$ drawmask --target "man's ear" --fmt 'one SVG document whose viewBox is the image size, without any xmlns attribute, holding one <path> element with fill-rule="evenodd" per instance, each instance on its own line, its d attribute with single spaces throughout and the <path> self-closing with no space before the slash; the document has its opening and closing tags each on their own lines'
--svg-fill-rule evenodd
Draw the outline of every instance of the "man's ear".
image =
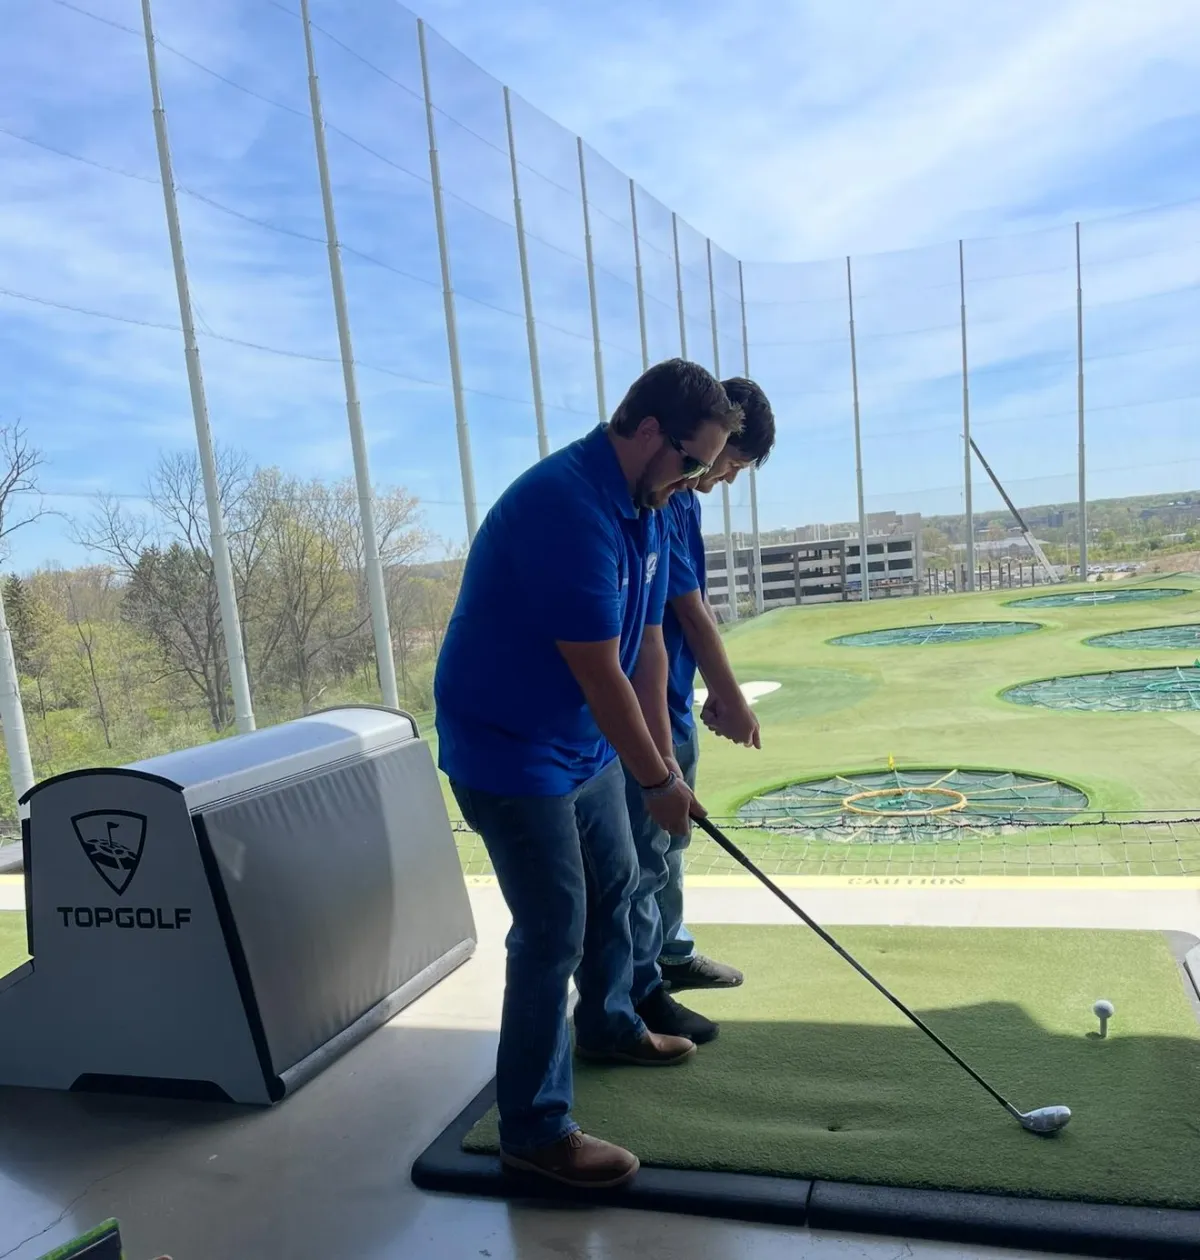
<svg viewBox="0 0 1200 1260">
<path fill-rule="evenodd" d="M 643 442 L 655 441 L 660 437 L 662 430 L 656 417 L 646 416 L 639 424 L 636 432 L 637 438 Z"/>
</svg>

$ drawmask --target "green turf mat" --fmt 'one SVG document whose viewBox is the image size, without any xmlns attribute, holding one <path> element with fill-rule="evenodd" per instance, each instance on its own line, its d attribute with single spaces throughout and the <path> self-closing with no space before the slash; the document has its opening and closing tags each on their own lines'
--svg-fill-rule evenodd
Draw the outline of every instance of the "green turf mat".
<svg viewBox="0 0 1200 1260">
<path fill-rule="evenodd" d="M 709 926 L 700 937 L 703 951 L 746 970 L 741 990 L 683 994 L 689 1004 L 722 1022 L 721 1036 L 683 1067 L 656 1070 L 576 1064 L 576 1117 L 586 1130 L 630 1147 L 649 1165 L 1189 1208 L 1200 1206 L 1200 1028 L 1166 939 L 1158 933 L 1116 931 L 859 927 L 833 930 L 838 939 L 1020 1109 L 1066 1103 L 1075 1113 L 1069 1128 L 1050 1140 L 1031 1135 L 808 929 L 798 926 Z M 471 1151 L 497 1149 L 495 1112 L 482 1119 L 463 1144 Z M 1092 1003 L 1107 997 L 1117 1008 L 1106 1041 L 1098 1038 Z"/>
<path fill-rule="evenodd" d="M 0 976 L 6 975 L 27 960 L 25 917 L 22 911 L 0 911 Z"/>
</svg>

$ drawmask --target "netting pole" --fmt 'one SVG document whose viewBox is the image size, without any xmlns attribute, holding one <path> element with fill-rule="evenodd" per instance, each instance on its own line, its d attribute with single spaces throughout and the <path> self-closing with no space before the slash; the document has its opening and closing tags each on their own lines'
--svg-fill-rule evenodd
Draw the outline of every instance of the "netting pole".
<svg viewBox="0 0 1200 1260">
<path fill-rule="evenodd" d="M 868 530 L 864 491 L 859 394 L 857 368 L 855 323 L 854 318 L 851 256 L 846 257 L 846 269 L 849 318 L 849 336 L 852 382 L 852 390 L 859 534 L 861 599 L 865 603 L 870 600 L 868 549 Z"/>
<path fill-rule="evenodd" d="M 165 112 L 160 92 L 150 0 L 142 0 L 142 13 L 152 100 L 154 129 L 183 336 L 189 389 L 206 503 L 215 582 L 233 698 L 236 730 L 241 734 L 255 730 L 255 725 L 232 567 L 220 497 L 220 491 L 183 248 Z"/>
<path fill-rule="evenodd" d="M 964 454 L 964 494 L 966 585 L 968 591 L 976 591 L 975 556 L 972 486 L 972 459 L 970 425 L 967 336 L 967 316 L 965 296 L 965 269 L 963 240 L 959 239 L 960 302 L 962 377 L 962 407 Z"/>
<path fill-rule="evenodd" d="M 1075 223 L 1075 240 L 1077 295 L 1077 383 L 1079 527 L 1079 569 L 1081 581 L 1088 581 L 1088 518 L 1086 488 L 1085 406 L 1082 275 L 1081 266 L 1081 237 L 1080 222 Z"/>
<path fill-rule="evenodd" d="M 21 797 L 34 785 L 35 780 L 29 745 L 14 649 L 5 609 L 2 589 L 0 589 L 0 719 L 9 766 L 9 773 L 15 800 L 19 802 Z"/>
<path fill-rule="evenodd" d="M 583 220 L 586 266 L 592 327 L 597 400 L 600 423 L 605 423 L 608 419 L 605 395 L 603 363 L 592 237 L 590 230 L 590 214 L 587 189 L 584 145 L 581 137 L 577 137 L 577 145 Z"/>
<path fill-rule="evenodd" d="M 307 61 L 311 112 L 327 242 L 327 250 L 342 369 L 364 551 L 365 572 L 379 679 L 384 703 L 395 710 L 400 706 L 390 629 L 386 590 L 375 522 L 368 452 L 358 393 L 348 311 L 334 209 L 323 118 L 307 0 L 299 0 Z"/>
<path fill-rule="evenodd" d="M 455 303 L 446 229 L 433 103 L 431 95 L 424 20 L 417 18 L 419 52 L 429 147 L 429 158 L 433 203 L 439 251 L 446 328 L 456 426 L 456 430 L 468 541 L 473 541 L 478 527 L 476 495 L 469 432 L 464 399 Z"/>
<path fill-rule="evenodd" d="M 635 267 L 636 293 L 638 309 L 642 370 L 646 371 L 650 367 L 643 274 L 637 213 L 636 183 L 631 177 L 629 182 L 631 217 Z"/>
<path fill-rule="evenodd" d="M 679 244 L 677 215 L 672 211 L 672 231 L 674 260 L 677 289 L 677 305 L 680 335 L 680 353 L 682 358 L 686 359 L 688 354 L 687 345 L 685 310 L 682 277 L 682 268 Z"/>
<path fill-rule="evenodd" d="M 751 513 L 754 600 L 757 613 L 761 615 L 765 610 L 765 584 L 762 569 L 762 562 L 756 479 L 756 468 L 752 465 L 749 470 L 750 507 Z M 744 375 L 750 379 L 750 365 L 746 300 L 742 261 L 738 261 L 739 295 Z"/>
<path fill-rule="evenodd" d="M 736 621 L 738 617 L 736 561 L 731 522 L 731 508 L 728 482 L 721 482 L 727 582 L 727 597 L 731 620 Z M 713 372 L 719 381 L 721 377 L 718 323 L 715 296 L 715 285 L 711 239 L 706 239 L 707 276 L 710 302 L 710 321 L 713 357 Z"/>
<path fill-rule="evenodd" d="M 509 87 L 503 86 L 503 95 L 511 172 L 515 225 L 522 284 L 528 348 L 539 457 L 544 458 L 550 453 L 545 420 L 539 355 L 522 206 L 519 187 L 518 162 L 515 149 L 514 129 Z"/>
</svg>

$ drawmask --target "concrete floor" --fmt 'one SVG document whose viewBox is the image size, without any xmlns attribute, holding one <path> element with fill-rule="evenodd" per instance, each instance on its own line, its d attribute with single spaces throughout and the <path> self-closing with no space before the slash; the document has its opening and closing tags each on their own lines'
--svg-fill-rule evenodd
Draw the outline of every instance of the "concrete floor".
<svg viewBox="0 0 1200 1260">
<path fill-rule="evenodd" d="M 666 1260 L 887 1260 L 1026 1255 L 894 1239 L 842 1236 L 644 1212 L 539 1208 L 424 1194 L 407 1179 L 412 1160 L 492 1074 L 503 973 L 504 906 L 494 886 L 471 889 L 481 938 L 478 953 L 469 963 L 277 1108 L 267 1111 L 0 1089 L 0 1260 L 30 1260 L 110 1215 L 121 1219 L 128 1260 L 171 1254 L 175 1260 L 366 1260 L 442 1256 L 532 1260 L 603 1260 L 647 1254 Z M 968 888 L 815 888 L 793 893 L 809 912 L 828 924 L 853 922 L 1175 928 L 1200 935 L 1200 889 L 992 889 L 983 884 Z M 690 892 L 691 921 L 787 921 L 787 912 L 760 889 L 701 886 Z M 23 893 L 18 879 L 0 876 L 0 908 L 21 906 Z"/>
</svg>

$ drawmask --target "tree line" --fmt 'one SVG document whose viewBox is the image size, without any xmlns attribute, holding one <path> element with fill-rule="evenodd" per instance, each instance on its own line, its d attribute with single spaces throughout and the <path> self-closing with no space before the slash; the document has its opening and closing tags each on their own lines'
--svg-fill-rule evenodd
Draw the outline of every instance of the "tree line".
<svg viewBox="0 0 1200 1260">
<path fill-rule="evenodd" d="M 39 778 L 78 766 L 130 761 L 226 734 L 232 730 L 233 708 L 199 459 L 192 453 L 161 456 L 136 511 L 128 500 L 99 495 L 91 511 L 70 523 L 73 535 L 94 560 L 76 568 L 51 567 L 5 578 L 4 597 L 25 709 L 34 770 Z M 256 719 L 261 726 L 342 702 L 380 698 L 365 576 L 363 540 L 355 482 L 296 478 L 227 450 L 218 451 L 218 473 Z M 418 714 L 432 708 L 432 671 L 460 584 L 463 553 L 447 552 L 443 561 L 429 562 L 439 543 L 422 525 L 419 502 L 402 488 L 377 493 L 375 512 L 402 704 Z M 10 787 L 4 782 L 0 816 L 14 817 Z"/>
</svg>

